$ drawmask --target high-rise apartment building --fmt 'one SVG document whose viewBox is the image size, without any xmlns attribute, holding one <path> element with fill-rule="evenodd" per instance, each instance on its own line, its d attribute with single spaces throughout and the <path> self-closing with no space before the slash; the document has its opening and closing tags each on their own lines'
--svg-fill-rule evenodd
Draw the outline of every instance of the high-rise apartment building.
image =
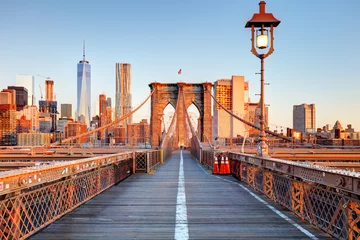
<svg viewBox="0 0 360 240">
<path fill-rule="evenodd" d="M 28 105 L 28 92 L 26 88 L 25 87 L 15 86 L 8 86 L 8 89 L 11 89 L 17 91 L 15 92 L 16 100 L 16 110 L 19 111 L 23 109 L 24 107 L 24 106 Z"/>
<path fill-rule="evenodd" d="M 100 116 L 105 116 L 107 115 L 106 106 L 106 95 L 104 94 L 100 94 L 99 97 L 99 116 L 102 117 Z"/>
<path fill-rule="evenodd" d="M 53 89 L 54 85 L 54 81 L 49 79 L 48 78 L 45 82 L 45 97 L 46 101 L 53 101 L 54 99 L 54 93 Z"/>
<path fill-rule="evenodd" d="M 244 82 L 244 76 L 232 76 L 232 79 L 221 79 L 216 81 L 214 85 L 215 99 L 223 106 L 234 114 L 240 117 L 245 118 L 245 106 L 247 105 L 248 101 L 248 86 L 246 82 Z M 213 109 L 213 137 L 225 138 L 232 137 L 236 137 L 239 135 L 243 136 L 245 131 L 244 124 L 238 120 L 234 118 L 224 110 L 217 104 L 214 104 Z"/>
<path fill-rule="evenodd" d="M 77 65 L 77 108 L 76 112 L 77 114 L 76 119 L 82 123 L 89 127 L 90 126 L 91 116 L 91 66 L 88 61 L 85 60 L 85 45 L 84 43 L 83 52 L 83 58 Z"/>
<path fill-rule="evenodd" d="M 72 104 L 61 104 L 61 118 L 68 118 L 68 119 L 72 118 Z"/>
<path fill-rule="evenodd" d="M 115 120 L 120 118 L 131 111 L 132 110 L 132 106 L 131 83 L 131 64 L 127 63 L 116 63 L 116 90 L 115 113 Z M 119 124 L 125 127 L 126 127 L 127 124 L 131 124 L 132 122 L 132 118 L 131 116 Z"/>
<path fill-rule="evenodd" d="M 110 107 L 107 107 L 107 99 L 105 94 L 100 94 L 99 97 L 99 127 L 105 126 L 105 125 L 110 123 L 111 121 L 111 116 L 108 116 L 108 108 Z"/>
<path fill-rule="evenodd" d="M 17 74 L 16 77 L 16 86 L 25 87 L 27 90 L 28 99 L 27 104 L 30 105 L 34 105 L 35 103 L 35 99 L 34 76 L 22 74 Z"/>
<path fill-rule="evenodd" d="M 297 131 L 299 131 L 303 133 L 315 133 L 316 131 L 316 115 L 315 104 L 309 104 L 311 105 L 306 104 L 303 104 L 299 105 L 294 105 L 293 108 L 293 129 Z"/>
</svg>

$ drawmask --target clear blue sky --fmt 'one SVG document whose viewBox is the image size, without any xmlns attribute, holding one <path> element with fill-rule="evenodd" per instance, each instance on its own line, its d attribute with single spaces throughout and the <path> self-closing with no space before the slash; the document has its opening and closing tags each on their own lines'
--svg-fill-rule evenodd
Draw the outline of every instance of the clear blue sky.
<svg viewBox="0 0 360 240">
<path fill-rule="evenodd" d="M 153 81 L 164 82 L 175 82 L 180 80 L 188 82 L 214 81 L 220 78 L 228 78 L 232 75 L 243 75 L 250 84 L 251 101 L 259 100 L 254 94 L 259 92 L 259 75 L 253 74 L 259 71 L 260 61 L 250 53 L 250 30 L 243 28 L 245 24 L 258 9 L 258 0 L 179 0 L 83 1 L 63 0 L 59 1 L 39 0 L 30 1 L 2 0 L 0 4 L 0 89 L 15 84 L 15 75 L 19 73 L 36 75 L 40 74 L 52 77 L 55 82 L 55 92 L 60 103 L 72 103 L 75 111 L 76 101 L 76 65 L 82 57 L 82 40 L 86 39 L 86 59 L 92 64 L 92 97 L 94 106 L 99 94 L 104 92 L 114 100 L 115 92 L 115 62 L 128 62 L 132 64 L 132 76 L 133 106 L 139 104 L 149 93 L 148 83 Z M 351 123 L 360 131 L 360 104 L 359 53 L 360 31 L 358 27 L 360 20 L 360 0 L 340 0 L 267 0 L 267 11 L 282 21 L 275 33 L 275 53 L 265 60 L 265 80 L 272 84 L 266 88 L 266 103 L 270 105 L 270 119 L 271 129 L 275 126 L 292 126 L 292 108 L 293 104 L 315 103 L 317 108 L 317 128 L 327 124 L 334 124 L 337 119 L 344 125 Z M 39 99 L 39 83 L 43 85 L 44 79 L 36 77 L 36 98 Z M 150 114 L 149 104 L 138 116 Z M 176 73 L 182 67 L 181 79 Z"/>
</svg>

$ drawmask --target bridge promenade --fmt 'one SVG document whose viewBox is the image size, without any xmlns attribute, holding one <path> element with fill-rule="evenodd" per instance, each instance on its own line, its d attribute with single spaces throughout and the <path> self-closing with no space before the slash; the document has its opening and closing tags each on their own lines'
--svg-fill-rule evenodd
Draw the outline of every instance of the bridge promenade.
<svg viewBox="0 0 360 240">
<path fill-rule="evenodd" d="M 99 195 L 90 200 L 31 237 L 31 239 L 175 239 L 207 239 L 327 239 L 328 235 L 275 204 L 252 190 L 231 176 L 217 176 L 210 174 L 192 158 L 188 151 L 175 151 L 171 157 L 152 174 L 136 173 Z"/>
</svg>

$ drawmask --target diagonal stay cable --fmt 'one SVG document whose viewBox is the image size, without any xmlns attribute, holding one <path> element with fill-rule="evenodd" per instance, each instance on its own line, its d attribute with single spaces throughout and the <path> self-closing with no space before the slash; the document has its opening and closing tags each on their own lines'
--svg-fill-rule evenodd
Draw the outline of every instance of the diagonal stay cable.
<svg viewBox="0 0 360 240">
<path fill-rule="evenodd" d="M 97 128 L 95 129 L 79 135 L 64 139 L 63 141 L 62 139 L 62 143 L 65 143 L 73 141 L 80 138 L 86 137 L 92 134 L 103 130 L 113 126 L 119 123 L 125 119 L 129 117 L 133 114 L 145 104 L 150 97 L 154 94 L 155 90 L 155 88 L 142 103 L 130 112 L 126 114 L 122 117 L 114 121 L 113 122 L 99 128 Z M 55 146 L 59 144 L 60 144 L 60 142 L 56 142 L 50 145 L 51 146 Z"/>
<path fill-rule="evenodd" d="M 216 99 L 207 88 L 205 88 L 206 90 L 210 95 L 216 103 L 217 104 L 224 110 L 229 114 L 235 118 L 249 126 L 259 130 L 261 130 L 260 127 L 239 117 L 238 116 L 233 114 L 232 112 L 227 109 L 220 103 L 216 100 Z M 288 137 L 286 137 L 276 133 L 269 130 L 265 130 L 265 132 L 274 136 L 277 137 L 281 138 L 287 141 L 292 141 L 292 139 Z"/>
</svg>

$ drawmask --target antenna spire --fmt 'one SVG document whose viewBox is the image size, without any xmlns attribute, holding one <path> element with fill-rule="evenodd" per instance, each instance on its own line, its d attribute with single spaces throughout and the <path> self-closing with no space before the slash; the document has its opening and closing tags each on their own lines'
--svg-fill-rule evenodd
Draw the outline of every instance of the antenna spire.
<svg viewBox="0 0 360 240">
<path fill-rule="evenodd" d="M 85 63 L 85 40 L 83 40 L 83 60 Z"/>
</svg>

